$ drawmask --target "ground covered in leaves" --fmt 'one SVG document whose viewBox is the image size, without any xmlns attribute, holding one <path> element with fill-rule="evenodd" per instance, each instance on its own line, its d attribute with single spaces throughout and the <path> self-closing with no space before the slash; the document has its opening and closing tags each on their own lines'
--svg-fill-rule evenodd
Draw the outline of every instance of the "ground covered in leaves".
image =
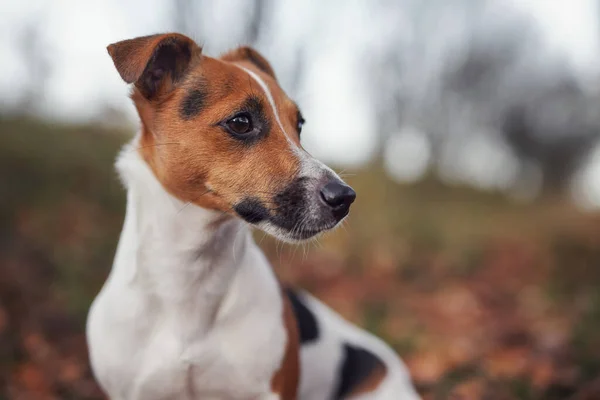
<svg viewBox="0 0 600 400">
<path fill-rule="evenodd" d="M 314 244 L 296 247 L 283 246 L 257 232 L 256 236 L 284 281 L 306 288 L 347 318 L 380 335 L 402 355 L 425 399 L 600 399 L 600 215 L 584 214 L 559 197 L 545 198 L 531 204 L 513 204 L 497 194 L 485 194 L 459 187 L 446 187 L 431 179 L 412 186 L 400 186 L 388 180 L 376 164 L 347 178 L 359 194 L 347 224 Z M 121 133 L 108 133 L 96 127 L 47 125 L 21 119 L 0 119 L 0 375 L 0 399 L 103 399 L 89 371 L 84 333 L 85 316 L 90 303 L 109 271 L 123 217 L 124 194 L 111 166 L 119 145 L 128 138 Z"/>
</svg>

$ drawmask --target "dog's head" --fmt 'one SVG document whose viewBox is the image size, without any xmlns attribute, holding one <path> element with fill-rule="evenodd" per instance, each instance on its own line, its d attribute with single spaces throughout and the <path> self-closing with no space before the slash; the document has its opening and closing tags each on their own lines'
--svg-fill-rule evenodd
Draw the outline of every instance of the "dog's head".
<svg viewBox="0 0 600 400">
<path fill-rule="evenodd" d="M 126 40 L 108 46 L 108 51 L 119 73 L 125 82 L 134 84 L 132 97 L 141 119 L 142 129 L 139 151 L 165 189 L 180 200 L 235 215 L 282 240 L 294 241 L 307 239 L 334 227 L 347 215 L 356 194 L 333 171 L 309 155 L 299 143 L 304 120 L 298 107 L 282 90 L 269 63 L 257 51 L 243 46 L 216 59 L 202 55 L 200 47 L 188 37 L 178 34 L 161 34 Z"/>
</svg>

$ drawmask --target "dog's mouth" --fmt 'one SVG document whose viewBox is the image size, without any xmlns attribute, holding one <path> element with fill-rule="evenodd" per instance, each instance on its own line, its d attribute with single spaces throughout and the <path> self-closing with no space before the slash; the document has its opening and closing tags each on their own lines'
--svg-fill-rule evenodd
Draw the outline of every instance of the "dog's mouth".
<svg viewBox="0 0 600 400">
<path fill-rule="evenodd" d="M 294 243 L 308 240 L 333 229 L 345 218 L 345 215 L 341 218 L 332 215 L 323 215 L 318 208 L 314 208 L 303 206 L 293 207 L 289 209 L 294 211 L 290 214 L 292 215 L 270 211 L 265 207 L 256 199 L 251 199 L 246 201 L 239 203 L 234 209 L 241 218 L 252 225 L 282 241 Z"/>
<path fill-rule="evenodd" d="M 247 222 L 283 241 L 296 242 L 308 240 L 333 229 L 346 218 L 349 212 L 349 208 L 355 197 L 354 191 L 338 179 L 330 180 L 325 184 L 304 178 L 300 178 L 272 199 L 275 207 L 269 208 L 257 198 L 249 197 L 239 202 L 234 208 L 236 213 Z"/>
<path fill-rule="evenodd" d="M 318 237 L 319 235 L 329 231 L 335 228 L 339 224 L 337 223 L 320 226 L 316 228 L 312 227 L 297 227 L 297 228 L 287 232 L 286 234 L 277 236 L 279 239 L 290 242 L 299 242 L 312 239 Z"/>
<path fill-rule="evenodd" d="M 290 243 L 297 243 L 309 240 L 317 237 L 322 234 L 331 230 L 338 226 L 338 223 L 323 224 L 319 226 L 309 225 L 298 225 L 290 229 L 284 228 L 270 221 L 265 221 L 256 225 L 259 229 L 282 241 Z"/>
<path fill-rule="evenodd" d="M 325 227 L 321 229 L 301 229 L 297 232 L 292 232 L 290 236 L 291 236 L 292 239 L 299 240 L 306 240 L 314 237 L 333 228 L 334 227 Z"/>
</svg>

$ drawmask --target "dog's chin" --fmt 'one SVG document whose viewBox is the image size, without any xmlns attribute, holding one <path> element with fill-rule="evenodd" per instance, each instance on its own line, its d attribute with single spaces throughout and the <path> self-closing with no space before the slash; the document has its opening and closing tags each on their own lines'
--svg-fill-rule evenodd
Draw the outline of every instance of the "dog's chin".
<svg viewBox="0 0 600 400">
<path fill-rule="evenodd" d="M 276 225 L 269 221 L 262 222 L 257 225 L 259 229 L 281 241 L 288 243 L 302 243 L 318 237 L 324 233 L 335 229 L 343 220 L 338 222 L 316 226 L 306 226 L 298 225 L 294 227 L 294 229 L 289 230 Z"/>
</svg>

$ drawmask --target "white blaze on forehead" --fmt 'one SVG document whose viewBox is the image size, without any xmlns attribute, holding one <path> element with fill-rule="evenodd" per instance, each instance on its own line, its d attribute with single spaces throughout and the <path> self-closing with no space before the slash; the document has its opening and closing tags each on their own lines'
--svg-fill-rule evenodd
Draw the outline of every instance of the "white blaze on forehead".
<svg viewBox="0 0 600 400">
<path fill-rule="evenodd" d="M 240 66 L 237 66 L 246 72 L 257 82 L 264 92 L 266 96 L 273 111 L 277 124 L 284 134 L 287 140 L 291 143 L 296 147 L 298 147 L 291 141 L 290 137 L 285 130 L 281 122 L 279 114 L 273 97 L 267 85 L 257 74 L 252 71 Z"/>
<path fill-rule="evenodd" d="M 327 170 L 329 172 L 334 176 L 341 180 L 334 171 L 319 161 L 310 156 L 304 151 L 294 142 L 293 142 L 281 123 L 280 117 L 273 97 L 267 85 L 257 74 L 250 70 L 241 66 L 235 65 L 247 73 L 256 81 L 263 91 L 273 111 L 274 116 L 277 123 L 290 145 L 293 151 L 297 154 L 301 161 L 301 176 L 317 177 Z"/>
</svg>

